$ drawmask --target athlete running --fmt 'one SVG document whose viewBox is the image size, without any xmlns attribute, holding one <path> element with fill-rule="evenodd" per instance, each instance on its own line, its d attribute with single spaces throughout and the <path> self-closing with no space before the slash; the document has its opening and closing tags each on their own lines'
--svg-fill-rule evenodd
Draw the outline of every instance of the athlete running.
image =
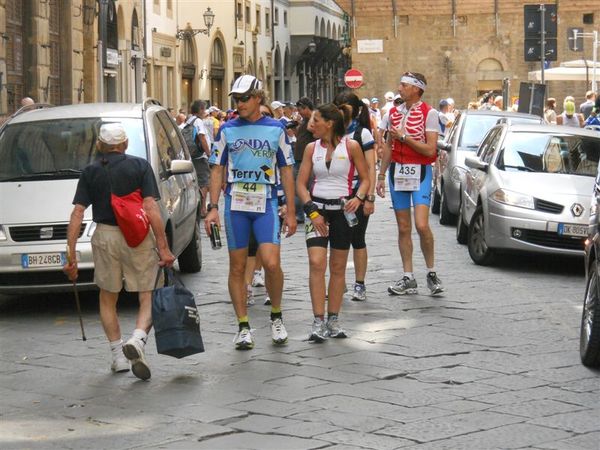
<svg viewBox="0 0 600 450">
<path fill-rule="evenodd" d="M 404 272 L 403 276 L 396 284 L 389 287 L 388 292 L 393 295 L 417 294 L 417 282 L 414 277 L 412 256 L 413 246 L 411 235 L 412 227 L 410 209 L 413 204 L 415 226 L 420 238 L 420 246 L 425 259 L 427 270 L 427 285 L 432 295 L 440 294 L 444 290 L 434 268 L 434 238 L 429 223 L 429 211 L 432 176 L 432 163 L 436 160 L 439 129 L 438 112 L 420 99 L 426 88 L 426 79 L 422 74 L 407 72 L 402 75 L 399 88 L 400 95 L 405 102 L 401 105 L 392 107 L 389 112 L 388 138 L 385 146 L 377 184 L 377 192 L 380 197 L 385 197 L 386 171 L 389 167 L 388 180 L 399 233 L 398 241 Z"/>
<path fill-rule="evenodd" d="M 271 301 L 271 329 L 273 343 L 279 345 L 286 343 L 288 335 L 282 320 L 281 305 L 283 286 L 283 275 L 280 265 L 280 225 L 278 213 L 277 185 L 281 180 L 287 201 L 287 207 L 284 228 L 288 229 L 286 236 L 292 236 L 297 228 L 294 203 L 293 155 L 284 127 L 279 121 L 262 115 L 259 109 L 265 95 L 260 81 L 251 75 L 243 75 L 234 82 L 230 95 L 237 106 L 238 118 L 227 122 L 220 128 L 210 161 L 214 166 L 211 173 L 210 198 L 205 226 L 209 235 L 211 222 L 220 226 L 218 202 L 223 181 L 226 181 L 224 215 L 230 262 L 228 283 L 229 291 L 240 328 L 234 340 L 236 349 L 243 350 L 254 348 L 254 340 L 247 315 L 245 273 L 250 231 L 252 230 L 258 244 L 266 276 L 266 288 Z M 226 180 L 223 180 L 223 166 L 226 166 Z"/>
</svg>

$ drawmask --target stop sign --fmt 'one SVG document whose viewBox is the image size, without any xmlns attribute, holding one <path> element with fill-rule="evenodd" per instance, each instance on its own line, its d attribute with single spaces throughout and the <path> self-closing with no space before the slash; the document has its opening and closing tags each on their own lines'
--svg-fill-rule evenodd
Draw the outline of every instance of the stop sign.
<svg viewBox="0 0 600 450">
<path fill-rule="evenodd" d="M 345 73 L 344 77 L 344 81 L 347 87 L 352 89 L 356 89 L 362 86 L 363 82 L 363 73 L 356 69 L 350 69 Z"/>
</svg>

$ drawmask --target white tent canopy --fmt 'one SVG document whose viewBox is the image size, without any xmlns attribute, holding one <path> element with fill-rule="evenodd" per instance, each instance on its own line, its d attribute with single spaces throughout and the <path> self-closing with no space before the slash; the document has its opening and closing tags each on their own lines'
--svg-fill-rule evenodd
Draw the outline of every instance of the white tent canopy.
<svg viewBox="0 0 600 450">
<path fill-rule="evenodd" d="M 557 67 L 544 70 L 544 77 L 546 81 L 586 81 L 591 83 L 594 77 L 594 70 L 596 71 L 596 82 L 600 81 L 600 62 L 596 62 L 595 70 L 594 67 L 593 61 L 575 60 L 561 63 L 560 67 Z M 541 81 L 541 70 L 528 72 L 528 79 L 531 81 Z M 586 69 L 586 61 L 588 66 Z"/>
</svg>

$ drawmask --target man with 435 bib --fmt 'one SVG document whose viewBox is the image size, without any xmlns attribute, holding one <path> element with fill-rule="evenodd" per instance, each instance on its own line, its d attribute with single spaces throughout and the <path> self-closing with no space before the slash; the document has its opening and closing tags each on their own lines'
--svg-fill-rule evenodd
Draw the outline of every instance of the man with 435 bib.
<svg viewBox="0 0 600 450">
<path fill-rule="evenodd" d="M 229 291 L 238 322 L 238 332 L 234 341 L 236 349 L 245 350 L 254 348 L 254 340 L 247 315 L 245 273 L 250 232 L 252 231 L 258 243 L 266 277 L 266 288 L 271 301 L 271 331 L 273 344 L 280 345 L 287 343 L 287 332 L 282 321 L 281 304 L 283 288 L 283 273 L 280 266 L 280 223 L 278 213 L 277 184 L 283 185 L 287 207 L 284 225 L 288 237 L 294 234 L 297 226 L 294 202 L 293 153 L 284 127 L 278 120 L 261 115 L 260 108 L 265 96 L 261 82 L 253 76 L 243 75 L 234 82 L 230 95 L 236 104 L 239 117 L 224 124 L 216 137 L 210 163 L 214 165 L 211 173 L 210 190 L 210 202 L 205 222 L 207 233 L 211 233 L 210 226 L 212 222 L 220 226 L 218 203 L 223 181 L 227 184 L 224 193 L 224 215 L 230 262 L 228 283 Z M 222 180 L 224 172 L 227 180 Z"/>
<path fill-rule="evenodd" d="M 377 185 L 377 192 L 382 198 L 385 194 L 386 169 L 390 169 L 388 174 L 389 188 L 398 227 L 398 242 L 404 273 L 398 282 L 388 288 L 388 292 L 393 295 L 417 294 L 417 282 L 413 273 L 413 244 L 411 234 L 411 205 L 414 209 L 414 219 L 427 269 L 426 282 L 432 296 L 443 292 L 443 288 L 434 268 L 434 238 L 429 223 L 429 209 L 431 193 L 432 173 L 431 164 L 436 160 L 438 135 L 440 131 L 438 112 L 420 99 L 426 88 L 426 79 L 422 74 L 407 72 L 401 76 L 399 91 L 404 103 L 389 110 L 388 139 L 384 149 Z"/>
</svg>

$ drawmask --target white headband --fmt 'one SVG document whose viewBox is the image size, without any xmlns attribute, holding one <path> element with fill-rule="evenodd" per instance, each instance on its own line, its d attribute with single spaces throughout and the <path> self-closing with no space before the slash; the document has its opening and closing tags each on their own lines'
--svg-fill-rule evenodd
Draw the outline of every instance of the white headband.
<svg viewBox="0 0 600 450">
<path fill-rule="evenodd" d="M 425 91 L 426 87 L 426 84 L 422 81 L 418 79 L 413 76 L 408 75 L 404 75 L 399 82 L 409 84 L 417 87 Z"/>
</svg>

